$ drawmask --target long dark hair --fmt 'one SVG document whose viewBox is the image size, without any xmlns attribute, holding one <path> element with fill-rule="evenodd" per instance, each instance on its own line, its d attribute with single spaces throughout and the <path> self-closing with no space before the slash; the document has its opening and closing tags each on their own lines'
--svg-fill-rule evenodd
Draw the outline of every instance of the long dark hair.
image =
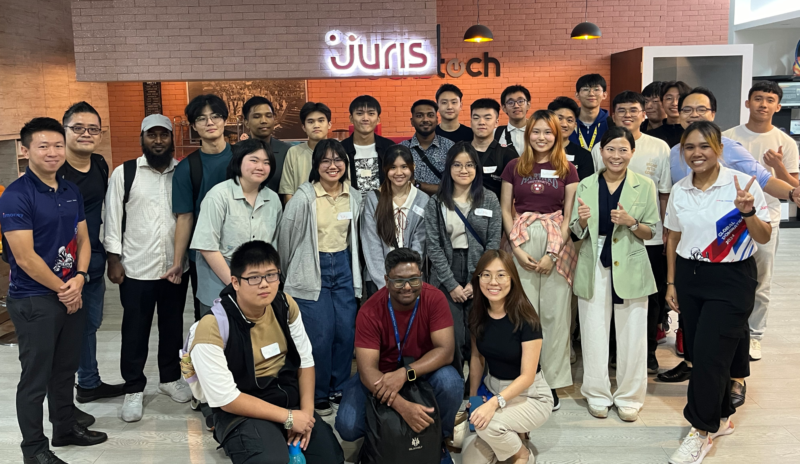
<svg viewBox="0 0 800 464">
<path fill-rule="evenodd" d="M 319 168 L 324 157 L 329 151 L 338 156 L 343 160 L 345 166 L 343 175 L 338 182 L 343 183 L 349 179 L 349 158 L 341 143 L 337 139 L 328 138 L 320 141 L 315 147 L 312 156 L 312 167 L 309 176 L 309 183 L 320 182 Z"/>
<path fill-rule="evenodd" d="M 392 169 L 397 158 L 401 158 L 408 166 L 411 172 L 411 177 L 410 182 L 413 182 L 413 175 L 415 168 L 412 154 L 409 148 L 400 144 L 389 147 L 384 154 L 383 165 L 384 181 L 379 188 L 378 201 L 375 213 L 375 217 L 378 235 L 383 242 L 388 246 L 397 248 L 397 229 L 394 217 L 393 194 L 393 185 L 389 178 L 389 171 Z"/>
<path fill-rule="evenodd" d="M 505 310 L 516 331 L 520 330 L 524 322 L 528 322 L 535 329 L 540 327 L 540 320 L 533 306 L 524 292 L 516 266 L 511 255 L 503 250 L 487 250 L 476 264 L 476 268 L 471 281 L 475 296 L 469 318 L 470 333 L 477 339 L 482 338 L 490 306 L 489 302 L 480 289 L 480 275 L 494 260 L 499 259 L 510 278 L 510 290 L 504 301 Z"/>
<path fill-rule="evenodd" d="M 236 184 L 239 185 L 238 177 L 242 176 L 241 166 L 245 157 L 260 150 L 265 150 L 270 167 L 270 172 L 266 180 L 259 185 L 259 191 L 266 187 L 271 178 L 274 176 L 276 169 L 276 161 L 271 149 L 270 145 L 256 138 L 251 138 L 240 142 L 232 146 L 232 157 L 227 168 L 227 179 L 233 179 Z"/>
<path fill-rule="evenodd" d="M 438 199 L 450 210 L 455 210 L 455 205 L 453 199 L 454 182 L 452 178 L 452 166 L 457 156 L 463 153 L 467 154 L 475 165 L 476 173 L 469 192 L 473 207 L 481 205 L 483 201 L 483 169 L 478 155 L 474 147 L 468 142 L 461 141 L 455 144 L 447 153 L 444 170 L 438 192 Z"/>
</svg>

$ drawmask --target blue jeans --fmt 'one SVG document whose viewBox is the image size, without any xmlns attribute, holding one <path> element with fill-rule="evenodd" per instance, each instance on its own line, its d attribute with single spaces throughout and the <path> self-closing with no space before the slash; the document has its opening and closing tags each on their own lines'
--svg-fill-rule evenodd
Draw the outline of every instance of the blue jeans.
<svg viewBox="0 0 800 464">
<path fill-rule="evenodd" d="M 343 385 L 350 377 L 355 337 L 355 322 L 357 310 L 352 274 L 350 251 L 345 250 L 337 253 L 319 253 L 321 273 L 321 290 L 317 301 L 295 298 L 301 312 L 306 332 L 311 342 L 315 367 L 315 402 L 327 401 L 331 394 L 341 392 Z"/>
<path fill-rule="evenodd" d="M 365 430 L 366 398 L 372 393 L 362 384 L 358 372 L 348 380 L 344 386 L 343 395 L 337 414 L 335 422 L 335 427 L 343 440 L 352 442 L 364 436 Z M 464 383 L 457 371 L 453 366 L 448 365 L 422 377 L 432 386 L 438 406 L 440 410 L 443 438 L 451 436 L 454 428 L 455 417 L 462 402 Z"/>
<path fill-rule="evenodd" d="M 96 356 L 97 346 L 96 333 L 102 323 L 104 302 L 105 284 L 105 277 L 102 275 L 95 279 L 91 279 L 89 283 L 85 285 L 82 292 L 83 304 L 82 309 L 87 313 L 79 366 L 77 372 L 78 384 L 81 388 L 90 389 L 98 387 L 101 383 Z"/>
</svg>

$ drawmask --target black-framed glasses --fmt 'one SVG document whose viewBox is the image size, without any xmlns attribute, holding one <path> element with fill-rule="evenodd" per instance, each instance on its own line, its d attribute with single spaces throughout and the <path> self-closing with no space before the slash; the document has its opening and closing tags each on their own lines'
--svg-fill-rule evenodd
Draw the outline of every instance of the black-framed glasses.
<svg viewBox="0 0 800 464">
<path fill-rule="evenodd" d="M 262 281 L 266 280 L 267 283 L 272 283 L 276 282 L 280 280 L 280 271 L 276 271 L 278 272 L 270 273 L 265 275 L 245 277 L 239 277 L 240 280 L 244 280 L 251 286 L 255 286 L 260 285 Z"/>
<path fill-rule="evenodd" d="M 634 117 L 636 117 L 640 115 L 643 111 L 637 108 L 619 108 L 615 111 L 617 115 L 621 116 L 625 116 L 629 114 Z"/>
<path fill-rule="evenodd" d="M 509 100 L 505 102 L 505 106 L 511 108 L 515 107 L 516 106 L 524 107 L 528 102 L 528 100 L 524 99 L 520 99 L 518 100 Z"/>
<path fill-rule="evenodd" d="M 391 283 L 394 289 L 400 290 L 405 288 L 406 284 L 410 285 L 411 288 L 417 288 L 421 287 L 422 283 L 422 276 L 413 277 L 404 279 L 395 279 L 387 278 L 387 281 Z"/>
<path fill-rule="evenodd" d="M 323 167 L 328 167 L 332 164 L 338 165 L 339 166 L 343 166 L 345 163 L 343 159 L 338 157 L 333 159 L 327 158 L 321 160 L 320 165 Z"/>
<path fill-rule="evenodd" d="M 87 127 L 80 125 L 75 125 L 71 126 L 63 126 L 73 131 L 76 135 L 81 135 L 88 131 L 89 135 L 98 135 L 102 133 L 102 129 L 98 127 L 94 126 Z"/>
<path fill-rule="evenodd" d="M 703 106 L 700 106 L 695 108 L 691 107 L 686 107 L 686 106 L 681 109 L 681 113 L 688 116 L 689 115 L 696 111 L 698 115 L 702 116 L 706 114 L 707 112 L 711 111 L 711 109 Z"/>
</svg>

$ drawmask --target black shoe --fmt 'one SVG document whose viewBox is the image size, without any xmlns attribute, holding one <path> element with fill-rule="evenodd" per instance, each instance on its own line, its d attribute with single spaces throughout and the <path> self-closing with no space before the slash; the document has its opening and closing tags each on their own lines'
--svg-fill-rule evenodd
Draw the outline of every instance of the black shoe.
<svg viewBox="0 0 800 464">
<path fill-rule="evenodd" d="M 95 423 L 95 417 L 83 411 L 76 407 L 74 409 L 74 416 L 76 420 L 79 425 L 85 428 L 89 427 Z"/>
<path fill-rule="evenodd" d="M 683 361 L 674 368 L 668 371 L 661 373 L 657 375 L 657 379 L 662 382 L 672 383 L 681 382 L 685 381 L 690 379 L 692 370 L 686 363 L 687 362 Z"/>
<path fill-rule="evenodd" d="M 325 401 L 315 402 L 314 406 L 315 412 L 321 416 L 328 416 L 332 414 L 333 410 L 329 401 L 327 400 L 323 400 Z"/>
<path fill-rule="evenodd" d="M 560 409 L 561 406 L 559 398 L 555 389 L 551 389 L 551 393 L 554 401 L 552 411 L 556 411 Z"/>
<path fill-rule="evenodd" d="M 659 366 L 655 353 L 649 353 L 647 360 L 647 370 L 648 374 L 658 374 Z"/>
<path fill-rule="evenodd" d="M 78 386 L 76 388 L 76 400 L 80 403 L 85 403 L 94 401 L 99 399 L 116 397 L 124 395 L 124 384 L 112 385 L 100 382 L 102 383 L 97 387 L 92 389 L 85 389 Z"/>
<path fill-rule="evenodd" d="M 731 406 L 735 409 L 741 407 L 745 403 L 746 391 L 746 380 L 744 384 L 741 384 L 737 381 L 731 379 Z"/>
<path fill-rule="evenodd" d="M 82 446 L 93 446 L 105 442 L 108 438 L 106 433 L 88 430 L 87 428 L 76 424 L 69 434 L 58 437 L 53 437 L 51 443 L 53 447 L 58 447 L 71 445 Z"/>
<path fill-rule="evenodd" d="M 66 464 L 66 462 L 58 458 L 52 451 L 48 450 L 40 453 L 31 457 L 24 458 L 23 464 Z"/>
</svg>

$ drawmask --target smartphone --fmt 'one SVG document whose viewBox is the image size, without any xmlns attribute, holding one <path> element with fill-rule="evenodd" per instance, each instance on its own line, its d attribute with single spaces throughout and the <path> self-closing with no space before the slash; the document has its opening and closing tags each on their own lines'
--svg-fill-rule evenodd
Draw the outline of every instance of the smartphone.
<svg viewBox="0 0 800 464">
<path fill-rule="evenodd" d="M 469 402 L 470 400 L 470 413 L 476 409 L 484 403 L 483 398 L 482 396 L 471 396 Z M 473 426 L 475 425 L 470 422 L 469 426 L 470 432 L 475 432 L 475 427 Z"/>
</svg>

